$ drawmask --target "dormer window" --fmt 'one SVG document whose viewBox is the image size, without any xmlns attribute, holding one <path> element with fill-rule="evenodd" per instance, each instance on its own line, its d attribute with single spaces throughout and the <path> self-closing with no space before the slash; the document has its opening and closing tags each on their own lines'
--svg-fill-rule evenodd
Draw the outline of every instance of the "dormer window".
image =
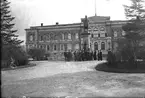
<svg viewBox="0 0 145 98">
<path fill-rule="evenodd" d="M 96 27 L 95 26 L 94 31 L 98 31 L 98 28 Z"/>
<path fill-rule="evenodd" d="M 94 29 L 94 33 L 98 33 L 98 29 L 99 30 L 96 26 Z"/>
<path fill-rule="evenodd" d="M 100 31 L 105 31 L 105 27 L 103 25 L 101 28 L 100 26 Z"/>
</svg>

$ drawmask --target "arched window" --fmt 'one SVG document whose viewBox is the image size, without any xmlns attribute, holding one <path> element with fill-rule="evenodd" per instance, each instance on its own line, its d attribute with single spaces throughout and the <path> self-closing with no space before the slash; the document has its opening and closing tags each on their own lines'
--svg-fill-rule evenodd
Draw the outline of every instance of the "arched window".
<svg viewBox="0 0 145 98">
<path fill-rule="evenodd" d="M 69 41 L 71 38 L 71 34 L 69 32 L 68 37 Z"/>
<path fill-rule="evenodd" d="M 40 38 L 40 41 L 43 41 L 43 36 L 41 34 Z"/>
<path fill-rule="evenodd" d="M 108 50 L 112 49 L 111 48 L 111 42 L 108 42 Z"/>
<path fill-rule="evenodd" d="M 68 33 L 66 33 L 65 32 L 64 37 L 65 40 L 68 39 Z"/>
<path fill-rule="evenodd" d="M 49 41 L 50 39 L 50 35 L 46 35 L 46 40 Z"/>
<path fill-rule="evenodd" d="M 101 45 L 101 50 L 105 50 L 105 42 L 102 42 Z"/>
<path fill-rule="evenodd" d="M 80 38 L 79 37 L 78 33 L 76 33 L 75 36 L 76 39 Z"/>
<path fill-rule="evenodd" d="M 64 50 L 64 45 L 62 43 L 60 46 L 61 51 L 62 50 Z"/>
<path fill-rule="evenodd" d="M 33 35 L 30 35 L 30 41 L 33 41 Z"/>
<path fill-rule="evenodd" d="M 96 41 L 94 44 L 94 50 L 98 50 L 98 43 Z"/>
<path fill-rule="evenodd" d="M 57 40 L 57 36 L 58 35 L 54 34 L 54 40 Z"/>
<path fill-rule="evenodd" d="M 62 40 L 64 40 L 64 33 L 62 33 Z"/>
<path fill-rule="evenodd" d="M 54 50 L 57 50 L 57 46 L 55 44 L 54 46 Z"/>
</svg>

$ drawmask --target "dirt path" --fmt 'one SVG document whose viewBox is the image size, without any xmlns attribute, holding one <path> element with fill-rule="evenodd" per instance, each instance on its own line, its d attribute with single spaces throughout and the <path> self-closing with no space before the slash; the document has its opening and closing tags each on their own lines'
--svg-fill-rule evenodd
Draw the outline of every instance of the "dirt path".
<svg viewBox="0 0 145 98">
<path fill-rule="evenodd" d="M 100 62 L 96 62 L 92 61 L 94 62 L 67 62 L 69 63 L 61 62 L 35 62 L 39 65 L 35 67 L 34 68 L 11 71 L 6 72 L 2 72 L 2 82 L 3 82 L 1 87 L 2 89 L 2 94 L 5 96 L 13 96 L 11 95 L 20 96 L 24 96 L 22 95 L 29 96 L 39 96 L 43 97 L 56 96 L 69 96 L 76 97 L 74 96 L 81 97 L 89 97 L 100 96 L 109 97 L 113 96 L 120 97 L 136 96 L 140 97 L 145 96 L 145 74 L 128 74 L 108 73 L 94 70 L 93 67 Z M 22 78 L 17 78 L 21 75 L 24 75 L 20 77 Z M 38 74 L 34 73 L 38 71 L 39 71 Z M 52 69 L 56 68 L 56 70 L 55 71 Z M 47 66 L 50 65 L 49 67 Z M 14 78 L 16 79 L 11 79 Z"/>
</svg>

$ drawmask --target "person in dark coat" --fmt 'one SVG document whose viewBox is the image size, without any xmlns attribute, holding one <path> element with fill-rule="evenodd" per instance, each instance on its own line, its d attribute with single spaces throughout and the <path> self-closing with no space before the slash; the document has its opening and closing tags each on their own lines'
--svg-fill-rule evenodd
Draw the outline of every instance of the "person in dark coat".
<svg viewBox="0 0 145 98">
<path fill-rule="evenodd" d="M 93 51 L 91 51 L 91 60 L 93 60 Z"/>
<path fill-rule="evenodd" d="M 82 57 L 81 59 L 81 51 L 79 50 L 77 54 L 77 60 L 80 61 L 81 61 Z"/>
<path fill-rule="evenodd" d="M 96 51 L 94 51 L 93 58 L 94 56 L 94 60 L 96 60 Z"/>
<path fill-rule="evenodd" d="M 64 53 L 65 62 L 67 59 L 66 54 L 66 50 Z"/>
<path fill-rule="evenodd" d="M 100 49 L 100 59 L 102 62 L 102 51 Z"/>
<path fill-rule="evenodd" d="M 68 51 L 66 51 L 66 61 L 68 61 Z"/>
<path fill-rule="evenodd" d="M 84 61 L 84 51 L 83 49 L 80 53 L 81 59 L 81 61 Z"/>
<path fill-rule="evenodd" d="M 97 53 L 98 59 L 99 62 L 100 58 L 100 51 L 98 49 L 98 55 Z"/>
<path fill-rule="evenodd" d="M 76 61 L 79 61 L 80 56 L 79 58 L 80 54 L 79 49 L 76 53 Z"/>
<path fill-rule="evenodd" d="M 72 54 L 71 50 L 69 50 L 68 55 L 68 60 L 71 61 L 72 59 Z"/>
<path fill-rule="evenodd" d="M 76 61 L 77 52 L 75 50 L 73 54 L 74 56 L 74 61 Z"/>
</svg>

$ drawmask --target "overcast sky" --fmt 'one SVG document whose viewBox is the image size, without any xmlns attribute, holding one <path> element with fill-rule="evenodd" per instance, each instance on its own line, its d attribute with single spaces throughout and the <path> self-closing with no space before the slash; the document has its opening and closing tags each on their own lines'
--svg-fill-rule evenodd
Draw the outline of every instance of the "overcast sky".
<svg viewBox="0 0 145 98">
<path fill-rule="evenodd" d="M 28 28 L 31 26 L 39 25 L 42 23 L 45 25 L 52 25 L 56 23 L 57 22 L 59 22 L 59 24 L 76 23 L 80 22 L 81 20 L 79 19 L 85 17 L 85 15 L 90 16 L 94 16 L 95 14 L 95 0 L 10 0 L 11 4 L 12 15 L 16 17 L 15 19 L 16 25 L 15 24 L 16 29 L 18 29 L 19 38 L 23 40 L 25 40 L 25 31 L 24 29 Z M 96 12 L 98 16 L 110 16 L 111 18 L 111 20 L 124 20 L 127 18 L 125 18 L 123 5 L 130 5 L 130 0 L 96 0 Z"/>
</svg>

